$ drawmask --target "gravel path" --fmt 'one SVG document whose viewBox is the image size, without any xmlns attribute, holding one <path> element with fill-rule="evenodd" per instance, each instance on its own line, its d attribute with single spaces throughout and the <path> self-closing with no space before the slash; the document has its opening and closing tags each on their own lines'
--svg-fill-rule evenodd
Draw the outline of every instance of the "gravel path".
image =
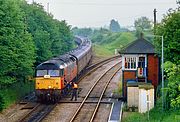
<svg viewBox="0 0 180 122">
<path fill-rule="evenodd" d="M 18 121 L 19 117 L 20 118 L 30 110 L 26 109 L 21 110 L 21 108 L 22 108 L 26 105 L 20 104 L 16 104 L 12 106 L 11 106 L 7 109 L 6 109 L 1 113 L 0 114 L 0 122 L 14 122 Z"/>
</svg>

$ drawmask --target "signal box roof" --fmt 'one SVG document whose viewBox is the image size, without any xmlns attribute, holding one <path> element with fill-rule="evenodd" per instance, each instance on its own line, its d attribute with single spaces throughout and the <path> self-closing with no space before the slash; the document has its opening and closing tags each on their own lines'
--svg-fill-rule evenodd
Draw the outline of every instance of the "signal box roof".
<svg viewBox="0 0 180 122">
<path fill-rule="evenodd" d="M 126 47 L 119 51 L 120 54 L 153 54 L 155 53 L 154 46 L 155 45 L 153 45 L 148 41 L 145 39 L 141 37 L 141 38 L 138 39 L 131 43 Z"/>
</svg>

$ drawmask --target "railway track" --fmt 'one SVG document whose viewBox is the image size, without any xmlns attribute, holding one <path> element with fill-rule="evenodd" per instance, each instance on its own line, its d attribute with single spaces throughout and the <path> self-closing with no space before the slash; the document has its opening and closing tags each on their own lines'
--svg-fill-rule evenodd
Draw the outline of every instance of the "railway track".
<svg viewBox="0 0 180 122">
<path fill-rule="evenodd" d="M 88 75 L 90 74 L 99 68 L 113 60 L 116 59 L 120 58 L 119 54 L 118 56 L 114 56 L 101 61 L 95 63 L 91 65 L 86 68 L 86 72 L 82 75 L 84 76 L 81 76 L 77 82 L 78 82 L 78 83 Z"/>
<path fill-rule="evenodd" d="M 39 122 L 43 120 L 56 106 L 58 104 L 37 104 L 34 108 L 25 115 L 19 120 L 17 121 L 20 122 Z"/>
<path fill-rule="evenodd" d="M 109 83 L 117 72 L 119 71 L 121 67 L 119 67 L 121 62 L 119 62 L 109 69 L 99 77 L 97 81 L 96 81 L 88 92 L 87 94 L 81 103 L 77 110 L 74 114 L 70 121 L 71 122 L 78 121 L 82 121 L 84 120 L 92 122 L 93 121 L 95 117 L 101 102 L 104 94 L 107 88 Z M 92 96 L 96 98 L 98 99 L 91 99 L 92 97 Z M 93 103 L 94 100 L 96 101 L 98 101 Z M 107 82 L 104 82 L 105 81 Z"/>
<path fill-rule="evenodd" d="M 112 56 L 114 57 L 107 58 L 101 61 L 98 61 L 92 64 L 85 69 L 89 70 L 99 65 L 103 65 L 101 64 L 107 63 L 115 59 L 120 57 L 120 55 L 116 55 L 118 56 Z"/>
</svg>

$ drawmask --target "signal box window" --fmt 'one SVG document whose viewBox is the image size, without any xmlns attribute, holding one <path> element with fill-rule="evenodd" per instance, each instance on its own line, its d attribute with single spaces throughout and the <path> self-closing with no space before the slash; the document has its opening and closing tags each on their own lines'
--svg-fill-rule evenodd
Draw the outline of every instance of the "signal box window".
<svg viewBox="0 0 180 122">
<path fill-rule="evenodd" d="M 138 67 L 141 68 L 145 68 L 145 57 L 139 57 Z"/>
<path fill-rule="evenodd" d="M 134 70 L 136 69 L 136 64 L 137 60 L 136 62 L 136 57 L 125 57 L 125 66 L 124 64 L 125 68 L 125 69 Z"/>
</svg>

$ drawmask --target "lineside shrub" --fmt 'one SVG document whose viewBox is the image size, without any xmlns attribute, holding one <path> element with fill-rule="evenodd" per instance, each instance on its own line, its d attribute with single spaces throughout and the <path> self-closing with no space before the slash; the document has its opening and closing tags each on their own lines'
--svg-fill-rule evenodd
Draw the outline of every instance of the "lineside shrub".
<svg viewBox="0 0 180 122">
<path fill-rule="evenodd" d="M 5 104 L 3 96 L 0 94 L 0 111 L 2 111 L 4 107 L 4 103 Z"/>
</svg>

